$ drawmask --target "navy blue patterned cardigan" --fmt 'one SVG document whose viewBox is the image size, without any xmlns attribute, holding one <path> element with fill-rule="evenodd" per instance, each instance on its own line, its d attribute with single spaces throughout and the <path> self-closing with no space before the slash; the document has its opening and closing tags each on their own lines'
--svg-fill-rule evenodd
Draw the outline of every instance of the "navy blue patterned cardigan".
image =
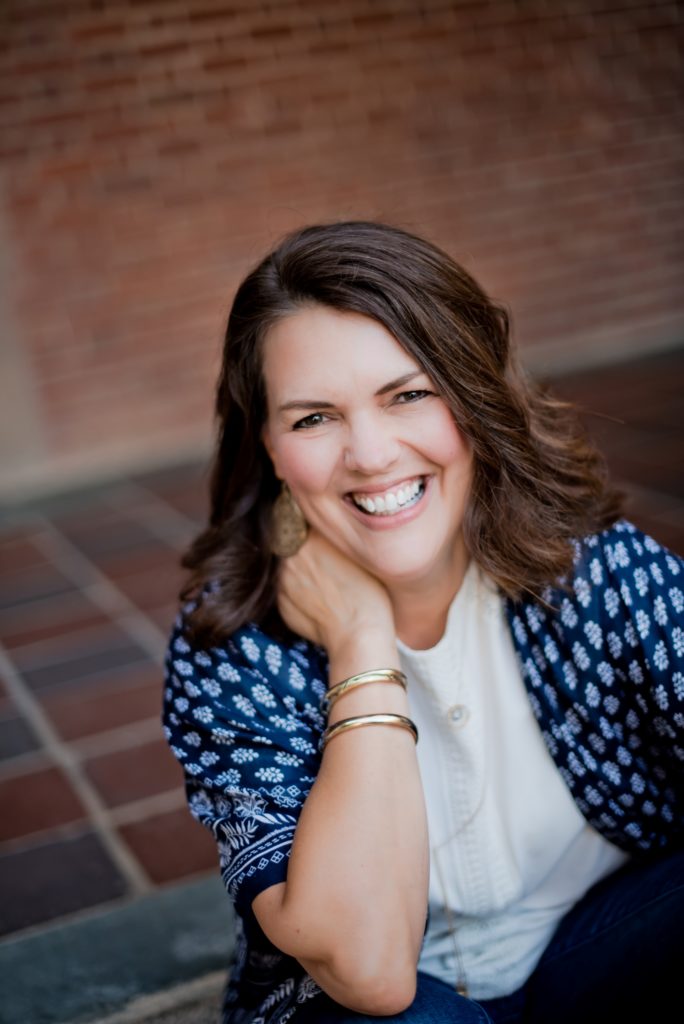
<svg viewBox="0 0 684 1024">
<path fill-rule="evenodd" d="M 622 521 L 609 530 L 577 542 L 570 587 L 549 588 L 541 600 L 506 601 L 506 611 L 529 699 L 550 753 L 584 817 L 607 839 L 636 856 L 681 845 L 684 834 L 684 561 Z M 282 954 L 264 936 L 250 908 L 254 897 L 268 886 L 284 881 L 296 823 L 319 766 L 319 738 L 326 723 L 319 704 L 328 684 L 325 651 L 303 640 L 283 646 L 253 624 L 240 629 L 221 648 L 194 649 L 186 638 L 182 613 L 174 628 L 167 655 L 164 724 L 169 744 L 184 768 L 190 812 L 216 836 L 222 876 L 239 918 L 237 951 L 224 1006 L 223 1024 L 284 1024 L 295 1007 L 320 991 L 295 960 Z"/>
</svg>

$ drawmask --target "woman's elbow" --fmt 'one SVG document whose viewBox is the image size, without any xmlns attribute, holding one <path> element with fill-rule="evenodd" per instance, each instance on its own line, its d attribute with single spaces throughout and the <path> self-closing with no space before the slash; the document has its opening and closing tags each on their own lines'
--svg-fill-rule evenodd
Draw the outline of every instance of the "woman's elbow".
<svg viewBox="0 0 684 1024">
<path fill-rule="evenodd" d="M 340 980 L 340 990 L 344 992 L 344 999 L 337 999 L 350 1009 L 372 1016 L 389 1016 L 400 1013 L 407 1009 L 415 999 L 417 983 L 417 972 L 414 962 L 401 969 L 395 962 L 388 966 L 365 962 L 338 969 L 335 973 Z"/>
<path fill-rule="evenodd" d="M 379 1017 L 397 1015 L 408 1009 L 414 1001 L 416 992 L 416 985 L 414 981 L 413 985 L 394 986 L 378 985 L 364 995 L 360 1001 L 355 1001 L 353 1006 L 348 1007 L 358 1012 Z"/>
</svg>

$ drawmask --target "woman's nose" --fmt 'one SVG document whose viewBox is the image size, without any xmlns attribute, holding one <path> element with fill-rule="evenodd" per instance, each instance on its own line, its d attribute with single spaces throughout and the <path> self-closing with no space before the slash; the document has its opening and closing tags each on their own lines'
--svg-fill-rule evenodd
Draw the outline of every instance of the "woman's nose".
<svg viewBox="0 0 684 1024">
<path fill-rule="evenodd" d="M 400 443 L 390 426 L 379 417 L 364 418 L 350 427 L 344 454 L 345 468 L 366 474 L 380 473 L 391 467 L 400 454 Z"/>
</svg>

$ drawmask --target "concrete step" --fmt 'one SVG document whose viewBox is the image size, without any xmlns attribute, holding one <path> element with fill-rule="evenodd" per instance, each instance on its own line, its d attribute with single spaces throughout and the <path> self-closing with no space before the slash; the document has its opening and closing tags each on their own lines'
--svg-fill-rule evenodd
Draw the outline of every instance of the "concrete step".
<svg viewBox="0 0 684 1024">
<path fill-rule="evenodd" d="M 227 976 L 234 945 L 234 914 L 219 877 L 164 889 L 112 909 L 6 940 L 0 944 L 0 976 L 3 980 L 0 1007 L 0 1024 L 131 1024 L 143 1021 L 172 1024 L 217 1024 L 221 990 Z"/>
<path fill-rule="evenodd" d="M 225 970 L 211 973 L 188 984 L 172 987 L 165 991 L 135 1000 L 123 1011 L 99 1019 L 93 1024 L 219 1024 L 221 1001 L 226 979 Z"/>
</svg>

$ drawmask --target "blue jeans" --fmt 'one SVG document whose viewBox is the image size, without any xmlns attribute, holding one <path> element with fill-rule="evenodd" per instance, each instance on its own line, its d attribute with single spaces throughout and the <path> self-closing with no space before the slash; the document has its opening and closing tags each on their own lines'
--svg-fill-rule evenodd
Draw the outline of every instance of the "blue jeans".
<svg viewBox="0 0 684 1024">
<path fill-rule="evenodd" d="M 684 974 L 684 851 L 651 861 L 628 864 L 593 887 L 562 920 L 531 977 L 519 991 L 499 999 L 476 1001 L 460 996 L 444 982 L 418 971 L 417 996 L 409 1008 L 396 1016 L 371 1017 L 348 1010 L 322 993 L 301 1006 L 292 1019 L 298 1024 L 361 1024 L 365 1021 L 405 1022 L 411 1024 L 569 1024 L 601 1022 L 608 1024 L 652 1024 L 681 1019 L 681 985 Z"/>
</svg>

